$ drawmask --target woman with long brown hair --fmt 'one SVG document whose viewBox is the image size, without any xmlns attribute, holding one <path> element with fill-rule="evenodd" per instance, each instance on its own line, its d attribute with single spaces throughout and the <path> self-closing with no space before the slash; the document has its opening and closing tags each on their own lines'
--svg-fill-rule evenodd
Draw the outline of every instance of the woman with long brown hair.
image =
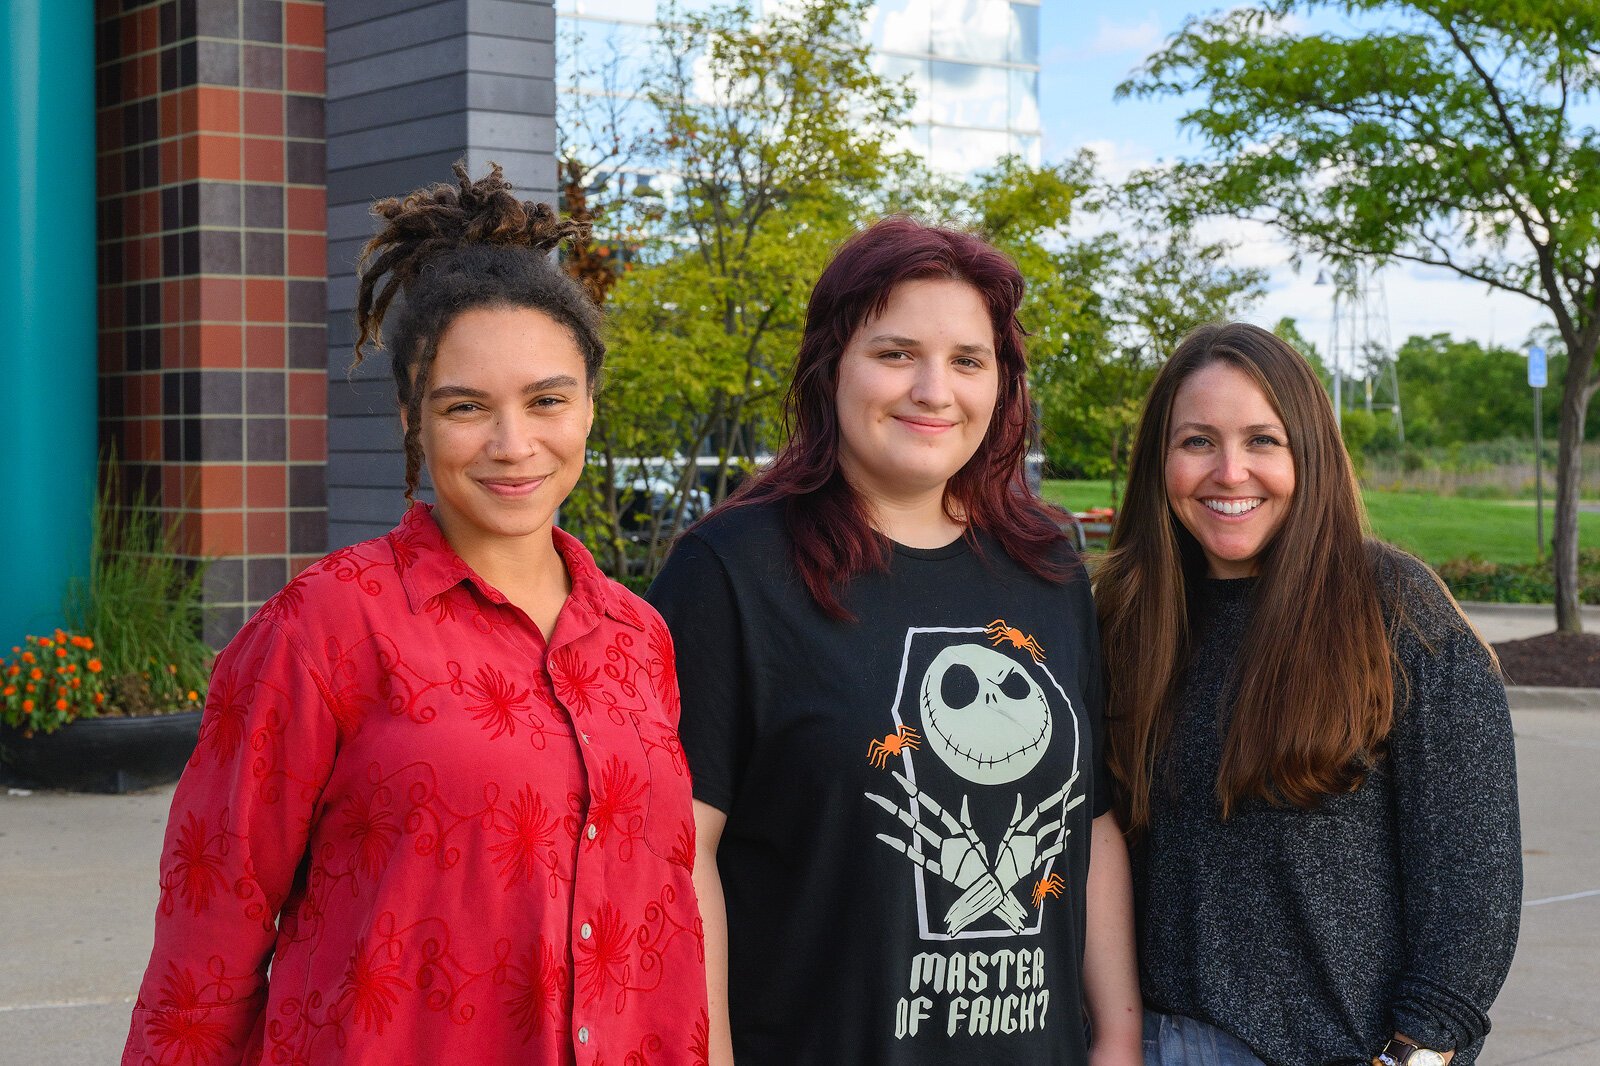
<svg viewBox="0 0 1600 1066">
<path fill-rule="evenodd" d="M 1203 326 L 1183 340 L 1151 388 L 1132 453 L 1125 502 L 1095 588 L 1108 671 L 1109 756 L 1121 815 L 1133 845 L 1147 1064 L 1302 1066 L 1378 1062 L 1390 1066 L 1474 1062 L 1489 1026 L 1486 1012 L 1509 969 L 1518 923 L 1521 874 L 1512 736 L 1504 689 L 1493 658 L 1435 575 L 1411 556 L 1369 538 L 1356 482 L 1325 392 L 1305 360 L 1284 342 L 1254 325 Z"/>
<path fill-rule="evenodd" d="M 1087 578 L 1052 517 L 1022 478 L 1032 426 L 1019 309 L 1024 283 L 1014 263 L 975 236 L 893 217 L 845 242 L 814 286 L 788 400 L 790 438 L 767 472 L 682 537 L 648 596 L 672 627 L 683 699 L 681 734 L 694 782 L 697 836 L 695 881 L 705 919 L 713 1066 L 782 1064 L 1107 1066 L 1138 1062 L 1138 1012 L 1125 847 L 1110 811 L 1100 747 L 1101 670 Z"/>
</svg>

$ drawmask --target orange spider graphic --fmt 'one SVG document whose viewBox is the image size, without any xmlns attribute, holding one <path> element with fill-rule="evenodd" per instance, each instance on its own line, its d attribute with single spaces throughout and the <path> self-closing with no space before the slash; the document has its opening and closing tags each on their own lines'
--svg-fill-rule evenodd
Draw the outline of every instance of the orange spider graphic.
<svg viewBox="0 0 1600 1066">
<path fill-rule="evenodd" d="M 1032 900 L 1036 909 L 1040 908 L 1047 897 L 1063 895 L 1066 885 L 1064 879 L 1058 874 L 1051 874 L 1037 882 L 1032 891 Z"/>
<path fill-rule="evenodd" d="M 997 619 L 984 628 L 994 647 L 1007 642 L 1012 646 L 1025 651 L 1030 655 L 1035 663 L 1041 663 L 1046 658 L 1042 648 L 1033 637 L 1017 629 L 1008 627 L 1004 619 Z"/>
<path fill-rule="evenodd" d="M 897 755 L 907 748 L 915 750 L 920 748 L 920 737 L 915 729 L 902 724 L 895 732 L 886 736 L 881 740 L 874 740 L 869 743 L 868 755 L 869 761 L 874 767 L 881 769 L 885 768 L 887 759 L 890 755 Z"/>
</svg>

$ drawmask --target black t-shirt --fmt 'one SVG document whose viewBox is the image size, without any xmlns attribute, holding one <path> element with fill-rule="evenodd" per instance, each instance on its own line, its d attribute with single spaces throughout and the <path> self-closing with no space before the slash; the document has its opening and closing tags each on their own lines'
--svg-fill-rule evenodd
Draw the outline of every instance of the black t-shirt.
<svg viewBox="0 0 1600 1066">
<path fill-rule="evenodd" d="M 776 504 L 722 511 L 682 538 L 647 596 L 673 630 L 682 699 L 681 734 L 698 798 L 728 814 L 718 856 L 728 913 L 730 1010 L 736 1059 L 743 1064 L 1082 1064 L 1087 1060 L 1080 997 L 1090 820 L 1109 806 L 1101 753 L 1102 677 L 1088 581 L 1075 561 L 1065 582 L 1047 583 L 1018 566 L 987 536 L 927 551 L 893 545 L 888 569 L 855 578 L 842 599 L 857 621 L 841 623 L 822 614 L 793 567 L 789 539 Z"/>
</svg>

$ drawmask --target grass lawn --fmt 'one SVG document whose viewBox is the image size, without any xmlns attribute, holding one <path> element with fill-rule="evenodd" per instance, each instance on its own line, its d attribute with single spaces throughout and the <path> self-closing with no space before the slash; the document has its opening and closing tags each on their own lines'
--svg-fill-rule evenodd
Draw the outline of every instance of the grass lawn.
<svg viewBox="0 0 1600 1066">
<path fill-rule="evenodd" d="M 1374 533 L 1383 539 L 1399 545 L 1433 565 L 1475 553 L 1495 563 L 1526 563 L 1535 559 L 1535 512 L 1531 503 L 1369 491 L 1364 494 Z M 1051 481 L 1044 483 L 1044 495 L 1050 501 L 1073 510 L 1110 505 L 1110 487 L 1107 481 Z M 1580 547 L 1600 546 L 1600 514 L 1580 512 Z M 1547 502 L 1545 532 L 1548 539 L 1553 525 L 1553 504 Z"/>
</svg>

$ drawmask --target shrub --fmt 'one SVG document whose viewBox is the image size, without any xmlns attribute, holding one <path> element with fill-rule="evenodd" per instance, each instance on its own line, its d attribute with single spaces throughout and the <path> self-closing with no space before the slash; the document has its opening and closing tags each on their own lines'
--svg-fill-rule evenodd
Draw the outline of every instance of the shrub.
<svg viewBox="0 0 1600 1066">
<path fill-rule="evenodd" d="M 1499 564 L 1485 561 L 1479 555 L 1448 561 L 1438 568 L 1440 576 L 1458 599 L 1488 602 L 1523 603 L 1552 603 L 1555 595 L 1553 572 L 1549 563 Z M 1582 603 L 1600 606 L 1600 548 L 1580 551 L 1579 572 L 1579 598 Z"/>
<path fill-rule="evenodd" d="M 96 716 L 105 702 L 104 669 L 92 638 L 58 629 L 50 636 L 27 636 L 23 644 L 12 647 L 12 658 L 0 666 L 0 720 L 28 736 L 51 732 L 79 716 Z"/>
</svg>

